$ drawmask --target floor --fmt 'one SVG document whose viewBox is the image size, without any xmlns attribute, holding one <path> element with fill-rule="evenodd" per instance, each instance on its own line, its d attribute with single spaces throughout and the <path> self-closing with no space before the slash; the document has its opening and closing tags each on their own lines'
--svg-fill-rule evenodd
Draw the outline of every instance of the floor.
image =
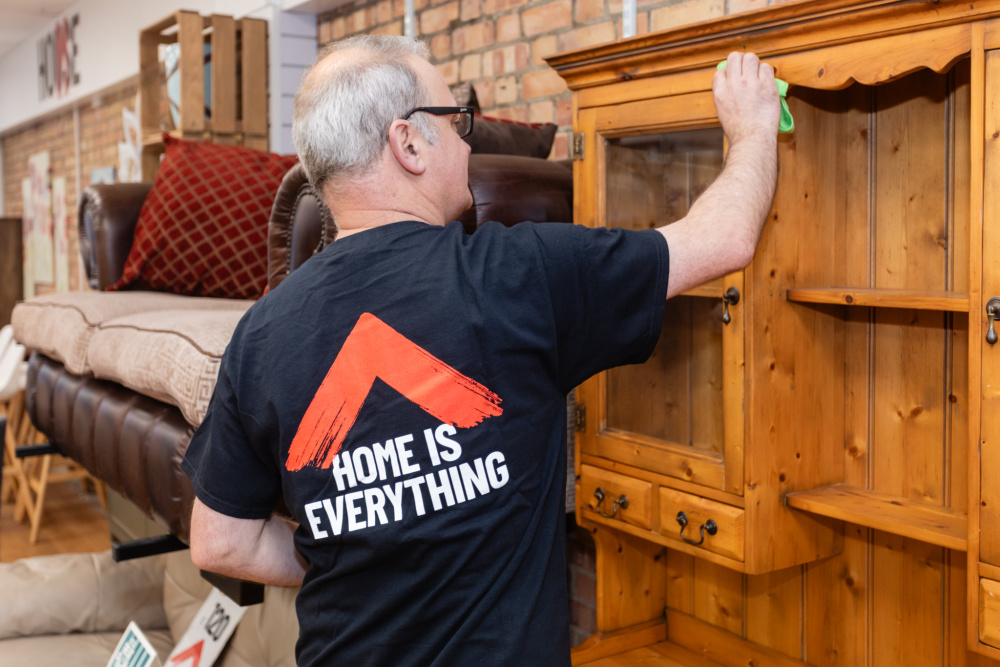
<svg viewBox="0 0 1000 667">
<path fill-rule="evenodd" d="M 0 503 L 0 562 L 8 562 L 29 556 L 77 552 L 101 552 L 111 547 L 107 517 L 93 493 L 85 493 L 78 482 L 67 482 L 50 485 L 47 492 L 41 525 L 35 546 L 28 543 L 29 527 L 27 523 L 16 523 L 13 518 L 13 503 Z"/>
</svg>

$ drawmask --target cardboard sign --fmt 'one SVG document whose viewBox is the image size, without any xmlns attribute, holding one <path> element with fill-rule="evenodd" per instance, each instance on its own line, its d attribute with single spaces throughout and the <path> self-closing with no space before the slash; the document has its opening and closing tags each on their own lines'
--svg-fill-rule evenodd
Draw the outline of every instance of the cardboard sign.
<svg viewBox="0 0 1000 667">
<path fill-rule="evenodd" d="M 126 630 L 115 649 L 106 667 L 162 667 L 155 650 L 139 628 L 134 622 L 130 622 Z"/>
<path fill-rule="evenodd" d="M 208 667 L 214 664 L 247 609 L 242 607 L 213 587 L 213 590 L 195 616 L 190 626 L 175 647 L 166 662 L 166 667 Z"/>
</svg>

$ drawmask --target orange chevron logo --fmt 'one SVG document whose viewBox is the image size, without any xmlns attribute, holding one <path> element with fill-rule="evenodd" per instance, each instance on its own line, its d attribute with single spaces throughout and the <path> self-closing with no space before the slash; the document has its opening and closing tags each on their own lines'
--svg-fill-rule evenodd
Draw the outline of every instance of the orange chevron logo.
<svg viewBox="0 0 1000 667">
<path fill-rule="evenodd" d="M 305 467 L 330 468 L 354 423 L 377 377 L 435 418 L 458 428 L 470 428 L 489 418 L 502 414 L 501 399 L 486 387 L 464 375 L 409 340 L 372 314 L 366 313 L 361 316 L 342 347 L 307 409 L 294 436 L 285 465 L 288 471 L 295 472 Z"/>
</svg>

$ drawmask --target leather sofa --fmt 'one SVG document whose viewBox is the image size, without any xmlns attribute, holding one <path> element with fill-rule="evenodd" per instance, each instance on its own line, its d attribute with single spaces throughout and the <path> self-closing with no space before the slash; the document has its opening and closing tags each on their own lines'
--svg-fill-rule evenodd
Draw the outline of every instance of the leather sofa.
<svg viewBox="0 0 1000 667">
<path fill-rule="evenodd" d="M 186 543 L 193 492 L 180 464 L 188 443 L 207 406 L 222 351 L 240 316 L 252 302 L 136 292 L 82 292 L 40 297 L 19 304 L 12 315 L 16 337 L 32 351 L 28 367 L 26 400 L 31 420 L 63 454 L 75 460 Z M 509 155 L 471 154 L 468 178 L 475 203 L 460 219 L 468 234 L 490 219 L 510 225 L 523 221 L 571 221 L 573 174 L 569 163 Z M 80 245 L 90 287 L 99 291 L 119 279 L 130 248 L 135 224 L 150 184 L 108 184 L 91 186 L 82 193 L 79 209 Z M 336 238 L 336 225 L 297 165 L 287 173 L 277 194 L 268 226 L 268 288 L 273 289 L 293 270 Z M 161 385 L 171 376 L 198 367 L 195 378 L 181 377 L 183 396 Z M 161 350 L 175 351 L 168 364 L 157 367 L 144 365 L 146 356 Z M 123 364 L 131 368 L 128 379 L 118 372 Z"/>
</svg>

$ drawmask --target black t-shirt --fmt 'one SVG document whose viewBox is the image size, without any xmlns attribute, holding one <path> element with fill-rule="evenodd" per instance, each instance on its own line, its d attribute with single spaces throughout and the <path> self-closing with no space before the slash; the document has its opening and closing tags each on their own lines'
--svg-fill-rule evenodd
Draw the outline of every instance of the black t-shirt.
<svg viewBox="0 0 1000 667">
<path fill-rule="evenodd" d="M 281 496 L 299 524 L 294 543 L 310 566 L 296 604 L 300 627 L 298 665 L 569 665 L 568 615 L 565 578 L 564 511 L 566 435 L 565 394 L 591 375 L 613 366 L 644 361 L 653 351 L 661 327 L 668 279 L 668 246 L 660 233 L 586 228 L 565 224 L 486 225 L 469 237 L 456 222 L 443 228 L 409 220 L 355 234 L 332 243 L 251 308 L 240 323 L 226 351 L 207 416 L 190 443 L 183 465 L 200 500 L 215 511 L 238 518 L 266 518 Z"/>
</svg>

